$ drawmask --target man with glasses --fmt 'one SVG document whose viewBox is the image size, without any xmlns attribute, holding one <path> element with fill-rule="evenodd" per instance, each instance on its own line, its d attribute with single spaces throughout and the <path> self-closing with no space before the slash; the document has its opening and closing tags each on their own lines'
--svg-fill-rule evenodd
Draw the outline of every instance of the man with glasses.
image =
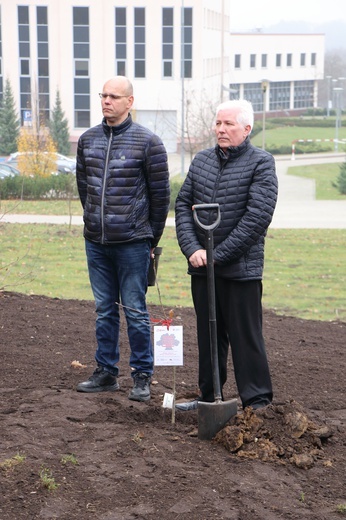
<svg viewBox="0 0 346 520">
<path fill-rule="evenodd" d="M 79 194 L 83 208 L 85 245 L 90 282 L 96 305 L 96 334 L 97 346 L 95 357 L 97 367 L 89 379 L 77 385 L 77 391 L 90 393 L 105 391 L 115 391 L 119 389 L 118 378 L 120 315 L 120 304 L 124 310 L 131 353 L 129 362 L 134 385 L 128 398 L 137 401 L 146 401 L 150 399 L 150 384 L 153 371 L 153 351 L 151 341 L 150 321 L 146 304 L 147 278 L 150 258 L 162 235 L 169 207 L 169 176 L 166 150 L 160 138 L 147 129 L 132 120 L 130 112 L 134 100 L 132 84 L 125 76 L 118 76 L 106 81 L 100 94 L 103 117 L 102 123 L 86 131 L 78 141 L 76 178 Z"/>
</svg>

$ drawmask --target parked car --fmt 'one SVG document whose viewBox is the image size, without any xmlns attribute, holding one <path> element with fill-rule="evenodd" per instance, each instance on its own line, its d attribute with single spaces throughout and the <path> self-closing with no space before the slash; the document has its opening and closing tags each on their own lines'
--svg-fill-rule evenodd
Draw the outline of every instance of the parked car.
<svg viewBox="0 0 346 520">
<path fill-rule="evenodd" d="M 3 179 L 7 177 L 12 177 L 20 174 L 19 170 L 12 165 L 4 163 L 5 162 L 0 162 L 0 179 Z"/>
<path fill-rule="evenodd" d="M 71 173 L 75 174 L 76 170 L 76 160 L 67 157 L 57 153 L 55 153 L 56 159 L 56 164 L 57 170 L 51 173 L 59 174 L 62 173 L 64 174 L 67 173 Z M 18 156 L 23 154 L 19 152 L 11 153 L 7 159 L 6 163 L 9 163 L 17 168 L 18 168 Z M 24 152 L 29 154 L 32 152 Z"/>
</svg>

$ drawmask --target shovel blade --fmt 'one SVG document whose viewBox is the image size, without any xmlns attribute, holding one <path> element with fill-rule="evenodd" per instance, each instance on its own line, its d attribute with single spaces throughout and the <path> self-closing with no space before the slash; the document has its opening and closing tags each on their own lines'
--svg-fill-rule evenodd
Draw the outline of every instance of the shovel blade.
<svg viewBox="0 0 346 520">
<path fill-rule="evenodd" d="M 237 399 L 226 401 L 215 401 L 211 403 L 207 402 L 198 402 L 198 438 L 202 440 L 211 440 L 226 424 L 237 412 Z"/>
</svg>

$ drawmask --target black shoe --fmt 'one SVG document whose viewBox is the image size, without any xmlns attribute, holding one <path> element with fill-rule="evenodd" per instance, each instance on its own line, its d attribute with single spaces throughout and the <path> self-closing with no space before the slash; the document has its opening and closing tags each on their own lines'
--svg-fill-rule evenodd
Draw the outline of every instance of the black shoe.
<svg viewBox="0 0 346 520">
<path fill-rule="evenodd" d="M 150 400 L 150 385 L 151 379 L 150 375 L 146 373 L 139 372 L 134 374 L 133 378 L 134 380 L 134 385 L 128 397 L 130 400 L 139 401 L 145 401 Z"/>
<path fill-rule="evenodd" d="M 76 390 L 79 392 L 83 392 L 90 393 L 106 391 L 115 391 L 119 389 L 119 385 L 117 382 L 116 376 L 113 375 L 102 367 L 99 366 L 88 380 L 80 383 L 77 385 Z"/>
</svg>

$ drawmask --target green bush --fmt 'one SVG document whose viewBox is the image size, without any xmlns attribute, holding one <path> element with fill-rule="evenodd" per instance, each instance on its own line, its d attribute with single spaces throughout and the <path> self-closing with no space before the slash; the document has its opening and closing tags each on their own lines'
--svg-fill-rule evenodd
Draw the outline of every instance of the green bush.
<svg viewBox="0 0 346 520">
<path fill-rule="evenodd" d="M 17 176 L 0 179 L 0 197 L 2 200 L 15 199 L 29 200 L 50 199 L 66 199 L 75 198 L 78 196 L 75 176 L 72 174 L 63 174 L 59 175 L 53 175 L 49 177 L 29 177 Z"/>
<path fill-rule="evenodd" d="M 332 185 L 338 189 L 340 193 L 346 195 L 346 162 L 345 162 L 340 165 L 340 173 L 335 183 L 333 181 Z"/>
<path fill-rule="evenodd" d="M 183 179 L 178 180 L 174 179 L 170 182 L 171 193 L 170 204 L 170 210 L 174 210 L 175 202 L 180 189 L 183 182 Z"/>
</svg>

